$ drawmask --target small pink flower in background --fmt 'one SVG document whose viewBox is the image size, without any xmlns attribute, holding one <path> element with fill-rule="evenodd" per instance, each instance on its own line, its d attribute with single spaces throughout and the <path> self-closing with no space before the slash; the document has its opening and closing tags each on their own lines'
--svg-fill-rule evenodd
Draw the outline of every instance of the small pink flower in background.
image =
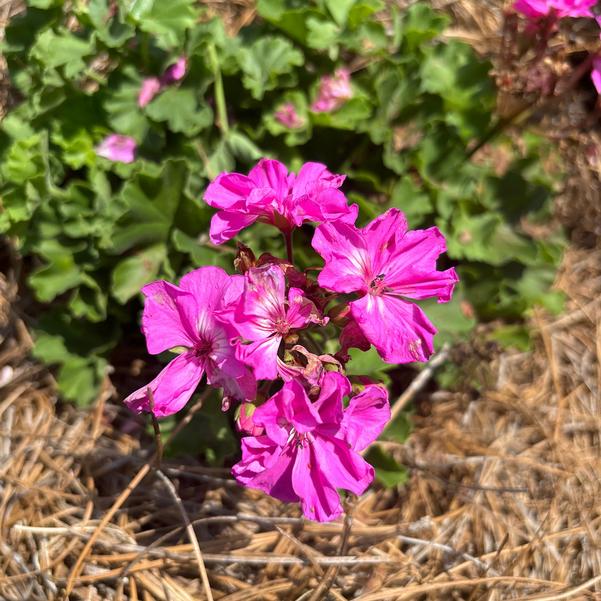
<svg viewBox="0 0 601 601">
<path fill-rule="evenodd" d="M 186 57 L 182 56 L 172 65 L 168 67 L 160 78 L 154 77 L 144 79 L 138 95 L 138 105 L 143 108 L 152 101 L 154 97 L 162 91 L 166 87 L 175 83 L 184 77 L 187 69 L 187 61 Z"/>
<path fill-rule="evenodd" d="M 130 163 L 134 161 L 137 146 L 135 140 L 130 137 L 117 134 L 111 134 L 104 139 L 95 149 L 97 155 L 115 162 Z"/>
<path fill-rule="evenodd" d="M 343 510 L 337 489 L 344 489 L 362 495 L 373 479 L 375 470 L 358 454 L 380 435 L 390 415 L 387 391 L 381 386 L 367 386 L 363 392 L 351 399 L 348 407 L 344 409 L 343 398 L 352 392 L 348 379 L 336 372 L 327 372 L 324 377 L 319 397 L 312 403 L 301 384 L 295 380 L 285 383 L 282 389 L 256 410 L 252 417 L 254 424 L 264 429 L 266 434 L 242 438 L 242 460 L 232 468 L 232 472 L 239 482 L 249 487 L 259 489 L 285 502 L 300 502 L 305 517 L 319 521 L 330 521 L 340 516 Z"/>
<path fill-rule="evenodd" d="M 286 379 L 290 379 L 290 375 L 278 354 L 282 341 L 292 330 L 304 328 L 310 323 L 327 323 L 319 314 L 314 304 L 306 298 L 301 290 L 293 287 L 289 289 L 287 297 L 285 290 L 286 285 L 284 273 L 279 265 L 266 265 L 262 267 L 250 269 L 245 275 L 245 287 L 238 303 L 230 313 L 232 322 L 243 339 L 251 344 L 240 343 L 237 348 L 237 358 L 252 367 L 256 379 L 276 379 L 279 375 Z"/>
<path fill-rule="evenodd" d="M 243 276 L 230 276 L 220 268 L 208 266 L 200 268 L 185 275 L 177 286 L 164 281 L 157 281 L 144 286 L 142 291 L 146 298 L 142 320 L 142 328 L 150 355 L 181 347 L 186 349 L 168 364 L 152 382 L 129 395 L 123 403 L 136 412 L 152 410 L 157 417 L 168 416 L 182 409 L 192 395 L 205 373 L 210 385 L 223 388 L 226 395 L 239 399 L 254 398 L 256 391 L 256 383 L 247 367 L 235 358 L 235 349 L 230 342 L 237 334 L 232 326 L 218 319 L 219 312 L 227 309 L 242 294 Z M 151 409 L 147 388 L 152 391 L 154 405 Z"/>
<path fill-rule="evenodd" d="M 181 80 L 185 76 L 187 69 L 187 60 L 185 56 L 182 56 L 172 65 L 167 68 L 161 78 L 161 83 L 164 85 L 170 85 L 176 82 Z"/>
<path fill-rule="evenodd" d="M 346 197 L 339 189 L 345 176 L 333 174 L 322 164 L 311 162 L 304 164 L 297 175 L 289 172 L 283 164 L 275 160 L 263 159 L 246 175 L 235 173 L 221 173 L 207 188 L 203 198 L 207 204 L 220 210 L 211 219 L 210 238 L 214 244 L 222 244 L 235 236 L 242 230 L 258 220 L 275 226 L 287 234 L 306 221 L 320 222 L 338 220 L 354 223 L 358 213 L 357 205 L 348 205 Z"/>
<path fill-rule="evenodd" d="M 158 78 L 154 77 L 152 78 L 147 78 L 143 80 L 138 97 L 138 104 L 140 107 L 144 107 L 151 102 L 154 97 L 159 93 L 162 88 L 161 82 Z"/>
<path fill-rule="evenodd" d="M 295 105 L 291 102 L 286 102 L 277 109 L 275 113 L 275 119 L 286 128 L 293 129 L 301 128 L 304 124 L 304 120 L 297 113 Z"/>
<path fill-rule="evenodd" d="M 365 339 L 374 346 L 385 361 L 391 363 L 402 363 L 427 360 L 433 351 L 433 338 L 436 330 L 419 307 L 402 298 L 421 299 L 437 297 L 439 302 L 448 302 L 458 278 L 453 268 L 443 271 L 436 271 L 436 260 L 446 249 L 445 239 L 436 226 L 425 230 L 408 231 L 404 214 L 396 209 L 391 209 L 361 229 L 339 221 L 320 225 L 315 232 L 312 243 L 313 247 L 325 259 L 325 265 L 318 277 L 319 284 L 324 288 L 342 293 L 360 292 L 361 298 L 350 303 L 352 317 Z M 348 334 L 356 337 L 357 331 Z"/>
<path fill-rule="evenodd" d="M 350 82 L 350 71 L 344 68 L 336 69 L 334 75 L 323 76 L 320 82 L 317 98 L 311 106 L 312 112 L 331 112 L 337 110 L 348 100 L 354 96 Z"/>
<path fill-rule="evenodd" d="M 591 79 L 596 89 L 597 93 L 601 95 L 601 56 L 594 56 L 591 74 Z"/>
<path fill-rule="evenodd" d="M 575 18 L 582 17 L 588 17 L 595 18 L 592 9 L 596 4 L 598 0 L 517 0 L 513 5 L 515 10 L 523 14 L 530 19 L 537 19 L 548 16 L 554 16 L 557 18 L 571 17 Z"/>
</svg>

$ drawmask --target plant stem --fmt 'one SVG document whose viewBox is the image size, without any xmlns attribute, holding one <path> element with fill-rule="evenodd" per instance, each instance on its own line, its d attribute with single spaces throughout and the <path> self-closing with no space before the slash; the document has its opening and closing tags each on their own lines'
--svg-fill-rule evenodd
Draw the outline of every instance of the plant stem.
<svg viewBox="0 0 601 601">
<path fill-rule="evenodd" d="M 227 114 L 227 108 L 224 91 L 221 71 L 217 54 L 214 44 L 210 44 L 208 50 L 214 77 L 214 83 L 215 101 L 217 113 L 217 124 L 226 136 L 229 131 L 229 126 Z"/>
<path fill-rule="evenodd" d="M 294 264 L 293 251 L 293 230 L 283 233 L 285 240 L 286 244 L 287 258 L 290 264 Z"/>
</svg>

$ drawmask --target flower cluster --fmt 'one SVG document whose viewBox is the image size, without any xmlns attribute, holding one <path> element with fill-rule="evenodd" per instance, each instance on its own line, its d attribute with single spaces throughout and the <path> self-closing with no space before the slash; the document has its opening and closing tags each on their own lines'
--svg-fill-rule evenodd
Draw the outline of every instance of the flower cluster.
<svg viewBox="0 0 601 601">
<path fill-rule="evenodd" d="M 176 356 L 151 383 L 131 394 L 124 402 L 135 411 L 151 411 L 159 418 L 181 411 L 204 376 L 208 385 L 223 389 L 223 410 L 238 400 L 237 425 L 242 434 L 242 458 L 231 470 L 239 482 L 287 502 L 300 502 L 306 517 L 321 521 L 335 519 L 342 511 L 338 488 L 361 495 L 374 478 L 374 471 L 361 454 L 380 434 L 391 416 L 386 388 L 366 379 L 346 376 L 350 347 L 366 350 L 372 345 L 387 363 L 426 361 L 433 352 L 434 326 L 414 300 L 436 297 L 440 303 L 449 301 L 458 278 L 453 268 L 437 270 L 437 258 L 446 251 L 444 238 L 437 228 L 409 231 L 404 215 L 393 208 L 362 228 L 354 225 L 359 213 L 340 189 L 345 179 L 318 163 L 306 163 L 296 175 L 278 161 L 263 159 L 248 174 L 222 173 L 206 188 L 205 201 L 217 210 L 211 221 L 210 236 L 214 244 L 224 243 L 258 220 L 280 229 L 286 242 L 287 258 L 278 258 L 266 253 L 257 258 L 250 249 L 240 244 L 235 264 L 240 274 L 230 275 L 218 267 L 201 267 L 183 277 L 177 286 L 161 280 L 145 286 L 142 326 L 151 355 L 171 350 Z M 311 246 L 325 263 L 314 279 L 294 263 L 293 231 L 308 222 L 316 225 Z"/>
</svg>

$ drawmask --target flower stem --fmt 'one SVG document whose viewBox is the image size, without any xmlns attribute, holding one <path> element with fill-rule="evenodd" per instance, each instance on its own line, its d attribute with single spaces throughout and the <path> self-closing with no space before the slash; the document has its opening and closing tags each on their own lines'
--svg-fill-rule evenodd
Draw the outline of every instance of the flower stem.
<svg viewBox="0 0 601 601">
<path fill-rule="evenodd" d="M 229 128 L 227 109 L 221 71 L 215 46 L 211 43 L 208 48 L 211 65 L 214 77 L 214 85 L 215 101 L 217 113 L 217 124 L 225 136 L 228 134 Z"/>
<path fill-rule="evenodd" d="M 286 245 L 287 258 L 290 263 L 294 265 L 293 250 L 293 230 L 283 233 L 285 239 Z"/>
</svg>

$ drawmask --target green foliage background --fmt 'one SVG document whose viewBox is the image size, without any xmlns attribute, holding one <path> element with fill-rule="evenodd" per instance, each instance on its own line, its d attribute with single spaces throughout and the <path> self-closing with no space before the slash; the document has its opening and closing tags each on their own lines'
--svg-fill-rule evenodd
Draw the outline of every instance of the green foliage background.
<svg viewBox="0 0 601 601">
<path fill-rule="evenodd" d="M 232 253 L 209 246 L 207 233 L 212 211 L 201 200 L 208 181 L 224 170 L 247 171 L 262 155 L 280 159 L 294 170 L 308 160 L 325 162 L 332 171 L 348 174 L 344 190 L 361 207 L 361 224 L 391 205 L 405 211 L 412 227 L 439 226 L 448 238 L 449 260 L 458 266 L 462 283 L 452 304 L 426 306 L 441 333 L 438 342 L 467 334 L 478 319 L 518 322 L 535 303 L 557 311 L 562 299 L 548 290 L 563 247 L 560 233 L 536 239 L 527 233 L 548 219 L 552 185 L 539 164 L 545 145 L 534 136 L 525 136 L 519 148 L 501 135 L 494 144 L 498 153 L 474 162 L 469 151 L 494 131 L 495 90 L 489 75 L 490 64 L 478 58 L 469 46 L 443 37 L 448 18 L 419 2 L 403 12 L 378 0 L 258 0 L 258 18 L 234 38 L 194 0 L 28 0 L 26 13 L 10 22 L 3 47 L 19 102 L 1 124 L 0 232 L 11 236 L 32 267 L 27 281 L 41 307 L 37 320 L 36 356 L 58 367 L 57 378 L 65 398 L 84 404 L 93 399 L 112 352 L 125 334 L 137 327 L 140 286 L 156 278 L 175 279 L 202 264 L 218 264 L 231 271 Z M 354 97 L 334 114 L 314 114 L 309 109 L 321 76 L 343 65 L 351 65 Z M 184 53 L 190 65 L 181 84 L 166 89 L 142 110 L 136 103 L 142 78 L 158 75 Z M 113 163 L 95 155 L 94 147 L 110 132 L 133 136 L 140 146 L 134 164 Z M 257 251 L 276 251 L 282 247 L 276 231 L 259 225 L 244 233 L 243 240 Z M 286 100 L 293 103 L 304 121 L 304 126 L 290 131 L 275 121 L 274 112 Z M 354 365 L 360 373 L 379 373 L 383 365 L 369 353 Z M 309 251 L 299 254 L 302 265 L 316 264 Z M 308 232 L 298 232 L 297 248 L 309 238 Z"/>
</svg>

